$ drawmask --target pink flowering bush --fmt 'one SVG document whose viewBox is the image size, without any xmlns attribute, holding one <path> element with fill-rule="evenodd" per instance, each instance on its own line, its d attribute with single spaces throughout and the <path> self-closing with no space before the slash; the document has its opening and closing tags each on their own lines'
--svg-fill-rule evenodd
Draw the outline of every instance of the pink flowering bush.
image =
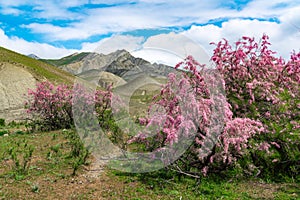
<svg viewBox="0 0 300 200">
<path fill-rule="evenodd" d="M 268 36 L 264 35 L 259 43 L 255 42 L 254 38 L 244 37 L 240 40 L 232 47 L 226 40 L 219 42 L 216 46 L 212 59 L 216 64 L 217 68 L 223 76 L 225 81 L 226 93 L 227 98 L 232 108 L 233 116 L 238 117 L 247 117 L 262 122 L 267 133 L 255 138 L 255 144 L 262 152 L 252 150 L 250 158 L 256 166 L 265 173 L 275 175 L 281 172 L 293 175 L 297 175 L 300 170 L 300 125 L 300 86 L 300 53 L 292 53 L 290 59 L 286 61 L 280 57 L 275 57 L 276 53 L 269 49 L 270 44 L 268 40 Z"/>
<path fill-rule="evenodd" d="M 177 171 L 194 176 L 199 172 L 205 175 L 210 172 L 220 172 L 231 166 L 240 166 L 244 172 L 258 175 L 260 174 L 276 176 L 276 172 L 286 172 L 294 176 L 299 174 L 300 146 L 299 130 L 300 116 L 299 84 L 300 76 L 300 54 L 293 53 L 290 60 L 286 62 L 281 58 L 275 57 L 273 51 L 269 50 L 268 36 L 264 35 L 259 43 L 255 42 L 253 38 L 244 37 L 232 47 L 227 40 L 219 42 L 216 46 L 212 60 L 216 65 L 216 69 L 210 69 L 198 63 L 190 56 L 186 58 L 184 62 L 178 64 L 176 68 L 183 68 L 182 73 L 169 75 L 168 83 L 163 87 L 160 94 L 154 98 L 153 104 L 149 109 L 149 116 L 139 121 L 146 127 L 145 131 L 132 138 L 128 143 L 142 143 L 145 150 L 152 151 L 172 145 L 177 145 L 194 134 L 194 140 L 189 149 L 170 167 Z M 154 114 L 151 108 L 157 106 L 165 109 L 164 114 Z M 218 73 L 220 73 L 223 81 L 219 81 Z M 215 88 L 214 84 L 220 84 Z M 224 96 L 220 91 L 224 90 Z M 152 137 L 148 136 L 152 131 Z"/>
<path fill-rule="evenodd" d="M 56 86 L 46 80 L 45 82 L 38 83 L 36 89 L 28 91 L 29 100 L 25 104 L 28 113 L 33 121 L 33 125 L 42 130 L 53 130 L 73 127 L 74 123 L 73 114 L 77 115 L 84 119 L 85 123 L 88 123 L 91 118 L 91 113 L 87 112 L 93 104 L 93 111 L 101 126 L 107 129 L 110 127 L 104 124 L 109 123 L 108 121 L 112 119 L 111 100 L 112 93 L 109 87 L 107 91 L 97 90 L 91 94 L 86 91 L 83 86 L 78 84 L 73 88 L 63 84 Z M 80 107 L 80 112 L 76 113 L 72 112 L 72 105 L 76 100 L 76 105 Z M 89 124 L 85 125 L 89 127 Z"/>
<path fill-rule="evenodd" d="M 61 85 L 55 86 L 51 83 L 47 81 L 44 82 L 38 83 L 36 89 L 28 91 L 29 99 L 25 104 L 26 109 L 27 107 L 27 113 L 31 115 L 31 119 L 34 121 L 33 125 L 39 126 L 40 129 L 45 130 L 51 130 L 63 128 L 70 128 L 72 124 L 72 111 L 71 107 L 72 99 L 72 90 L 66 85 Z"/>
<path fill-rule="evenodd" d="M 172 167 L 179 172 L 190 173 L 195 168 L 207 175 L 208 170 L 213 171 L 218 171 L 223 170 L 236 162 L 238 158 L 248 153 L 247 148 L 253 147 L 250 142 L 254 136 L 261 134 L 264 130 L 262 123 L 258 121 L 247 118 L 241 118 L 233 117 L 231 106 L 222 92 L 224 89 L 224 81 L 219 80 L 215 70 L 206 68 L 198 63 L 190 56 L 183 62 L 178 64 L 176 68 L 182 67 L 188 72 L 183 72 L 179 74 L 170 74 L 168 82 L 162 89 L 160 94 L 155 97 L 152 107 L 155 105 L 165 108 L 165 115 L 153 115 L 149 118 L 140 121 L 148 127 L 157 127 L 157 129 L 149 129 L 157 133 L 152 137 L 145 137 L 148 133 L 142 132 L 131 140 L 130 143 L 138 142 L 145 144 L 147 150 L 154 151 L 159 148 L 163 148 L 169 145 L 177 145 L 190 137 L 194 137 L 194 141 L 189 148 Z"/>
</svg>

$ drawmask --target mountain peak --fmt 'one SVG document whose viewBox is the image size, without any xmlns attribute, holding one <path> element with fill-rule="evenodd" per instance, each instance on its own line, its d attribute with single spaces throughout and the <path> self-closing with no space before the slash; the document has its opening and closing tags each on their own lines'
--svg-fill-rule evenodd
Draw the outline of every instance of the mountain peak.
<svg viewBox="0 0 300 200">
<path fill-rule="evenodd" d="M 108 56 L 112 56 L 117 57 L 125 55 L 131 55 L 127 50 L 123 49 L 118 49 L 120 50 L 117 50 L 108 54 Z"/>
<path fill-rule="evenodd" d="M 30 55 L 26 55 L 29 57 L 37 60 L 40 59 L 37 55 L 33 54 L 28 54 Z"/>
</svg>

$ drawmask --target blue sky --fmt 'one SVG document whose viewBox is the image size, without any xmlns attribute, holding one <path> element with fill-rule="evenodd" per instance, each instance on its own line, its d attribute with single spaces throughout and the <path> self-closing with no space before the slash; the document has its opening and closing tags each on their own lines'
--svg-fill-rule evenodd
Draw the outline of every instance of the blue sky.
<svg viewBox="0 0 300 200">
<path fill-rule="evenodd" d="M 156 36 L 177 33 L 189 38 L 205 48 L 209 54 L 213 51 L 209 43 L 213 41 L 216 42 L 223 38 L 227 38 L 232 42 L 245 35 L 258 38 L 264 33 L 269 35 L 275 50 L 286 58 L 293 49 L 299 52 L 300 42 L 300 0 L 275 0 L 271 1 L 261 0 L 187 0 L 183 1 L 165 0 L 71 0 L 66 1 L 54 0 L 43 1 L 39 0 L 0 0 L 0 45 L 24 54 L 33 53 L 43 58 L 58 58 L 79 51 L 94 51 L 101 48 L 104 54 L 115 49 L 123 48 L 133 51 L 140 49 L 154 38 L 160 39 Z M 117 39 L 117 41 L 107 43 L 108 39 Z"/>
</svg>

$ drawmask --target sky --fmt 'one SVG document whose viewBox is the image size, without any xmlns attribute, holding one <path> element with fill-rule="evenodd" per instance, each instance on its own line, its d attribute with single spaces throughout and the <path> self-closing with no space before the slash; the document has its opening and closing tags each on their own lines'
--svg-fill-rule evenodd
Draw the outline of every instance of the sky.
<svg viewBox="0 0 300 200">
<path fill-rule="evenodd" d="M 34 54 L 42 58 L 60 58 L 76 52 L 95 52 L 107 54 L 118 49 L 126 49 L 136 56 L 144 58 L 152 62 L 170 62 L 170 56 L 180 58 L 196 50 L 195 45 L 203 49 L 208 56 L 212 55 L 214 46 L 210 45 L 211 42 L 219 42 L 223 37 L 233 43 L 243 36 L 255 37 L 257 41 L 264 34 L 269 35 L 272 48 L 281 56 L 287 59 L 294 49 L 297 53 L 300 49 L 300 0 L 200 0 L 127 0 L 44 0 L 0 0 L 0 46 L 13 50 L 26 55 Z M 187 41 L 194 44 L 188 46 Z M 177 52 L 178 47 L 183 48 Z"/>
</svg>

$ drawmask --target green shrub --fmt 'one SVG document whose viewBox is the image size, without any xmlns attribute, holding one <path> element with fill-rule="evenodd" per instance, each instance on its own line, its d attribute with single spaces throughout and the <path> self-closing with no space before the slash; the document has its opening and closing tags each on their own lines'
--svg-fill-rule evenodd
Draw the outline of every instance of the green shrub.
<svg viewBox="0 0 300 200">
<path fill-rule="evenodd" d="M 8 149 L 8 153 L 13 162 L 13 174 L 16 180 L 19 180 L 24 178 L 24 176 L 28 174 L 30 163 L 34 149 L 34 148 L 31 144 L 30 146 L 26 140 L 22 140 L 24 141 L 15 141 L 10 145 L 12 146 Z"/>
<path fill-rule="evenodd" d="M 2 136 L 6 134 L 9 134 L 9 130 L 3 129 L 5 130 L 0 130 L 0 136 Z"/>
<path fill-rule="evenodd" d="M 24 135 L 26 133 L 24 131 L 20 130 L 16 130 L 14 133 L 18 135 Z"/>
<path fill-rule="evenodd" d="M 71 130 L 69 131 L 64 130 L 64 132 L 69 140 L 69 144 L 71 148 L 70 155 L 69 153 L 69 158 L 71 158 L 72 165 L 73 169 L 72 175 L 76 175 L 76 171 L 78 170 L 81 165 L 83 165 L 87 164 L 87 159 L 90 154 L 89 150 L 88 149 L 84 147 L 84 145 L 79 136 L 76 132 Z"/>
<path fill-rule="evenodd" d="M 8 126 L 13 128 L 14 127 L 18 126 L 18 123 L 13 120 L 14 121 L 9 122 L 8 125 Z"/>
<path fill-rule="evenodd" d="M 5 125 L 5 119 L 1 118 L 0 119 L 0 127 L 4 127 Z"/>
</svg>

